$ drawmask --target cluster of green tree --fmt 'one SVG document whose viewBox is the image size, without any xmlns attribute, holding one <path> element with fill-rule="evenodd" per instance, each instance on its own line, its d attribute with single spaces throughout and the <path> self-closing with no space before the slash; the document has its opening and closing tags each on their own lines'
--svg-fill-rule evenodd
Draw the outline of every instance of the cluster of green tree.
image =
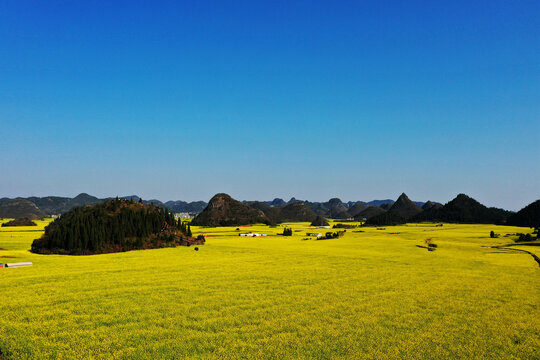
<svg viewBox="0 0 540 360">
<path fill-rule="evenodd" d="M 178 224 L 177 226 L 180 231 L 185 234 L 189 237 L 192 237 L 192 233 L 190 225 L 191 224 L 187 221 L 181 221 L 179 218 L 178 220 Z"/>
<path fill-rule="evenodd" d="M 319 240 L 329 239 L 333 239 L 341 237 L 345 234 L 346 230 L 342 230 L 344 231 L 330 232 L 326 232 L 325 236 L 319 237 Z"/>
<path fill-rule="evenodd" d="M 518 238 L 514 241 L 519 242 L 529 242 L 534 240 L 532 235 L 529 232 L 528 234 L 518 233 Z"/>
<path fill-rule="evenodd" d="M 398 214 L 389 211 L 373 217 L 368 220 L 367 219 L 366 225 L 380 226 L 397 225 L 403 224 L 407 222 L 407 220 L 403 217 Z"/>
<path fill-rule="evenodd" d="M 293 232 L 292 228 L 284 228 L 282 235 L 285 236 L 292 236 Z"/>
<path fill-rule="evenodd" d="M 415 245 L 420 248 L 424 248 L 431 252 L 431 251 L 435 251 L 438 246 L 434 243 L 433 242 L 432 238 L 429 238 L 424 240 L 425 246 L 421 245 Z"/>
<path fill-rule="evenodd" d="M 89 254 L 124 251 L 139 249 L 181 245 L 190 241 L 187 233 L 179 229 L 174 216 L 166 209 L 151 205 L 147 205 L 131 200 L 124 200 L 116 198 L 96 205 L 89 205 L 75 208 L 56 219 L 46 227 L 44 235 L 32 243 L 32 251 L 38 253 Z"/>
<path fill-rule="evenodd" d="M 26 217 L 22 217 L 24 218 L 20 218 L 12 220 L 1 225 L 2 227 L 19 226 L 37 226 L 37 224 L 28 218 Z"/>
</svg>

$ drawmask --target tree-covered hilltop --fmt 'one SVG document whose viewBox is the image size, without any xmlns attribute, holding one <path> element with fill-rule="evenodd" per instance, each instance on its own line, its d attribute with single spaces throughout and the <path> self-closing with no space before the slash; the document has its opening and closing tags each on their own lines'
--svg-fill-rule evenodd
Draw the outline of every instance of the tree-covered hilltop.
<svg viewBox="0 0 540 360">
<path fill-rule="evenodd" d="M 423 221 L 434 222 L 463 223 L 494 224 L 504 224 L 511 213 L 503 209 L 491 208 L 486 207 L 474 199 L 464 194 L 458 194 L 454 199 L 442 206 L 436 206 L 429 208 L 409 219 L 412 222 L 425 222 Z"/>
<path fill-rule="evenodd" d="M 203 243 L 204 239 L 194 239 L 189 235 L 185 224 L 178 224 L 172 214 L 166 209 L 129 200 L 124 200 L 116 198 L 99 204 L 77 207 L 59 217 L 45 228 L 45 234 L 40 238 L 35 240 L 32 245 L 32 252 L 46 254 L 52 253 L 69 254 L 91 254 L 117 252 L 139 249 L 144 249 Z"/>
<path fill-rule="evenodd" d="M 508 225 L 540 228 L 540 200 L 536 200 L 536 201 L 528 205 L 516 213 L 509 216 L 507 222 Z"/>
<path fill-rule="evenodd" d="M 22 217 L 24 218 L 20 218 L 12 220 L 1 225 L 2 227 L 19 226 L 37 226 L 37 224 L 33 221 L 26 217 Z"/>
</svg>

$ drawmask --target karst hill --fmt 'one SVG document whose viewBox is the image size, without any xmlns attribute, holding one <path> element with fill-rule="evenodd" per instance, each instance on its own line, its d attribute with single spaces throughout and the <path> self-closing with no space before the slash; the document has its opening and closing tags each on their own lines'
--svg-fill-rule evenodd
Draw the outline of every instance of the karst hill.
<svg viewBox="0 0 540 360">
<path fill-rule="evenodd" d="M 263 223 L 268 224 L 271 222 L 265 214 L 260 210 L 255 209 L 234 199 L 226 193 L 217 193 L 210 201 L 204 210 L 193 219 L 191 223 L 192 225 L 203 226 L 231 226 L 246 225 L 258 223 Z"/>
<path fill-rule="evenodd" d="M 32 252 L 46 254 L 56 253 L 63 254 L 81 255 L 118 252 L 139 249 L 145 249 L 176 246 L 205 242 L 202 238 L 198 240 L 189 237 L 184 224 L 178 224 L 172 214 L 166 209 L 129 200 L 116 199 L 107 200 L 102 203 L 77 207 L 62 215 L 47 226 L 44 235 L 32 243 Z"/>
</svg>

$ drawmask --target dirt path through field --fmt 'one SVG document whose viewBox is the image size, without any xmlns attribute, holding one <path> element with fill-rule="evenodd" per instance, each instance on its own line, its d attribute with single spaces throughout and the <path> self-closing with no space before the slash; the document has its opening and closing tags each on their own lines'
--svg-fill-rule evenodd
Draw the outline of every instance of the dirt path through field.
<svg viewBox="0 0 540 360">
<path fill-rule="evenodd" d="M 533 253 L 530 252 L 525 250 L 512 248 L 507 246 L 503 246 L 489 246 L 489 248 L 494 248 L 499 250 L 503 250 L 516 251 L 523 252 L 528 254 L 532 256 L 533 258 L 538 264 L 540 267 L 540 258 Z"/>
</svg>

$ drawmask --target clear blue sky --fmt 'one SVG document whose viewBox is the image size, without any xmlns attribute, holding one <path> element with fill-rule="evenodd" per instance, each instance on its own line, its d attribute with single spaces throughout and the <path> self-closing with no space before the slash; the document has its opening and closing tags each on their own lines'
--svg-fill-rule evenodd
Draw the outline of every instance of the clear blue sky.
<svg viewBox="0 0 540 360">
<path fill-rule="evenodd" d="M 319 202 L 335 196 L 347 201 L 394 197 L 405 191 L 412 199 L 446 202 L 462 191 L 487 205 L 516 210 L 540 197 L 540 6 L 538 1 L 433 1 L 414 2 L 354 1 L 230 1 L 111 1 L 103 2 L 6 0 L 0 3 L 0 196 L 73 196 L 83 191 L 98 196 L 138 194 L 144 198 L 206 200 L 218 192 L 226 192 L 239 199 L 301 198 Z"/>
</svg>

